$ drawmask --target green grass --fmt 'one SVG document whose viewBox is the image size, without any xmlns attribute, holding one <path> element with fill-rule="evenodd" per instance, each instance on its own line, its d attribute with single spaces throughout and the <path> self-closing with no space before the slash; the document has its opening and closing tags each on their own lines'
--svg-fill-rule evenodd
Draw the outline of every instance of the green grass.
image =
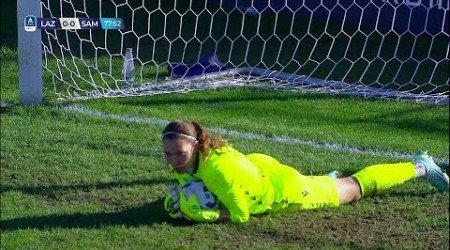
<svg viewBox="0 0 450 250">
<path fill-rule="evenodd" d="M 161 125 L 102 118 L 63 110 L 61 106 L 74 104 L 108 114 L 169 121 L 175 119 L 194 119 L 209 127 L 216 127 L 243 133 L 253 133 L 268 136 L 283 136 L 322 143 L 331 143 L 371 150 L 406 153 L 426 148 L 444 163 L 449 161 L 449 111 L 447 106 L 392 101 L 244 89 L 215 90 L 148 97 L 93 100 L 73 103 L 56 101 L 51 73 L 45 72 L 44 79 L 45 104 L 40 106 L 18 106 L 17 50 L 14 45 L 1 48 L 0 100 L 14 105 L 0 108 L 1 140 L 0 162 L 1 204 L 1 249 L 290 249 L 449 249 L 449 195 L 439 193 L 423 180 L 413 180 L 374 197 L 368 197 L 355 204 L 335 209 L 325 209 L 288 214 L 254 216 L 248 223 L 237 225 L 230 223 L 198 224 L 170 219 L 163 210 L 163 197 L 175 180 L 168 174 L 161 150 Z M 296 56 L 285 52 L 279 60 L 288 64 L 287 70 L 293 72 L 298 69 L 297 63 L 305 63 L 301 72 L 340 78 L 349 70 L 346 80 L 355 81 L 361 78 L 368 82 L 389 82 L 399 66 L 394 61 L 383 75 L 375 74 L 382 63 L 375 58 L 378 48 L 385 47 L 380 55 L 385 60 L 389 59 L 390 48 L 398 46 L 397 57 L 402 59 L 412 51 L 408 46 L 414 39 L 407 35 L 401 38 L 389 35 L 382 41 L 380 33 L 367 36 L 369 47 L 354 40 L 350 47 L 348 36 L 340 34 L 332 47 L 329 36 L 318 37 L 316 50 L 308 47 L 316 42 L 305 36 Z M 406 160 L 385 154 L 375 155 L 261 140 L 254 140 L 224 134 L 233 146 L 245 153 L 258 152 L 269 154 L 307 174 L 323 174 L 335 168 L 349 175 L 366 166 L 379 163 L 392 163 Z M 261 38 L 256 38 L 247 46 L 245 39 L 237 39 L 232 48 L 226 39 L 216 45 L 220 56 L 238 64 L 246 55 L 251 63 L 261 55 Z M 94 59 L 86 46 L 87 64 L 98 64 L 107 82 L 119 77 L 120 59 L 110 64 L 106 54 Z M 436 82 L 448 82 L 448 60 L 441 60 L 444 39 L 436 38 L 430 56 L 440 63 L 436 75 Z M 264 38 L 273 31 L 266 27 L 277 27 L 280 37 L 287 33 L 290 26 L 277 24 L 271 18 L 264 18 L 260 31 Z M 163 79 L 168 71 L 145 66 L 141 70 L 143 80 Z M 413 59 L 403 66 L 396 78 L 397 82 L 405 82 L 418 67 Z M 416 41 L 420 44 L 413 52 L 415 58 L 421 58 L 428 53 L 430 39 L 425 36 Z M 281 49 L 277 40 L 270 40 L 266 49 L 276 54 L 278 49 L 290 51 L 295 41 L 290 40 Z M 249 17 L 248 26 L 244 26 L 244 35 L 250 39 L 254 34 L 257 17 Z M 345 47 L 349 45 L 348 58 L 341 61 L 330 74 L 328 60 L 340 60 Z M 168 46 L 162 42 L 151 46 L 158 47 L 156 59 L 164 62 Z M 425 82 L 429 67 L 422 66 L 415 75 L 417 82 Z M 204 37 L 208 20 L 207 15 L 200 15 L 199 37 Z M 218 13 L 213 35 L 218 40 L 224 15 Z M 357 59 L 362 52 L 366 59 L 374 60 L 371 69 L 362 74 L 367 63 Z M 68 60 L 68 67 L 73 70 L 77 65 L 85 75 L 84 62 Z M 291 26 L 300 32 L 306 27 L 300 18 Z M 311 25 L 319 29 L 311 31 L 314 36 L 323 33 L 321 22 Z M 237 36 L 239 27 L 229 26 L 229 37 Z M 114 52 L 118 43 L 109 38 L 108 50 Z M 339 27 L 327 26 L 328 35 L 339 33 Z M 183 45 L 177 43 L 172 54 L 177 58 Z M 206 51 L 214 47 L 210 39 L 201 46 Z M 124 47 L 136 42 L 126 34 Z M 92 73 L 96 83 L 103 84 L 100 74 Z M 56 61 L 49 60 L 49 69 L 57 70 Z M 185 49 L 197 51 L 199 44 L 194 43 Z M 308 56 L 322 64 L 306 63 Z M 164 1 L 163 9 L 171 9 L 170 1 Z M 151 57 L 150 50 L 143 49 L 143 57 Z M 179 10 L 187 8 L 184 3 L 177 1 Z M 238 22 L 239 15 L 231 14 L 232 22 Z M 352 27 L 344 27 L 347 34 L 353 34 Z M 270 66 L 274 57 L 263 58 Z M 186 53 L 192 61 L 197 53 Z M 331 51 L 327 60 L 324 47 Z M 4 34 L 12 31 L 2 29 L 2 43 Z M 57 89 L 62 92 L 66 87 L 57 85 Z M 145 14 L 137 10 L 135 18 Z M 100 31 L 95 39 L 102 41 Z M 449 170 L 448 162 L 441 166 Z M 194 31 L 186 29 L 186 36 Z M 310 55 L 299 52 L 311 51 Z M 162 31 L 156 27 L 155 34 Z"/>
<path fill-rule="evenodd" d="M 242 226 L 228 223 L 210 224 L 197 224 L 171 221 L 162 209 L 162 197 L 175 180 L 166 172 L 160 144 L 161 126 L 107 120 L 64 111 L 54 106 L 23 107 L 2 108 L 1 118 L 2 198 L 1 202 L 2 249 L 199 249 L 234 249 L 238 246 L 245 249 L 299 249 L 312 248 L 335 249 L 424 249 L 428 248 L 445 249 L 448 245 L 448 195 L 438 193 L 425 182 L 420 180 L 410 182 L 379 196 L 365 199 L 355 205 L 291 214 L 258 216 Z M 305 138 L 301 132 L 291 130 L 296 124 L 287 118 L 295 115 L 285 111 L 284 101 L 288 105 L 313 103 L 318 110 L 330 108 L 330 101 L 336 106 L 348 104 L 350 110 L 357 103 L 363 111 L 376 105 L 379 114 L 403 110 L 408 106 L 425 109 L 413 109 L 416 115 L 432 113 L 433 122 L 415 124 L 416 135 L 410 134 L 407 127 L 395 131 L 399 139 L 403 134 L 403 150 L 408 152 L 410 148 L 420 148 L 416 143 L 423 135 L 446 138 L 446 130 L 430 131 L 426 125 L 448 126 L 447 111 L 439 107 L 419 104 L 372 101 L 357 99 L 302 96 L 286 98 L 283 93 L 239 91 L 218 91 L 161 97 L 105 100 L 78 104 L 113 114 L 124 114 L 165 119 L 198 117 L 204 124 L 243 131 L 252 131 L 238 109 L 253 119 L 254 131 L 263 133 L 261 124 L 265 124 L 266 133 L 281 134 Z M 333 168 L 351 173 L 364 166 L 377 163 L 399 161 L 387 156 L 375 156 L 333 151 L 310 147 L 228 137 L 234 146 L 245 152 L 263 152 L 274 156 L 306 173 L 322 174 Z M 333 127 L 349 127 L 342 131 L 354 146 L 369 143 L 354 135 L 350 130 L 365 131 L 358 128 L 365 123 L 347 123 L 364 113 L 343 112 L 340 119 L 330 117 L 326 123 Z M 392 125 L 380 125 L 378 136 L 370 137 L 374 131 L 364 134 L 373 148 L 393 149 L 385 145 L 394 133 L 382 133 L 390 130 L 406 118 L 401 116 L 392 116 Z M 448 157 L 448 140 L 437 141 L 426 146 L 440 157 Z M 302 125 L 305 130 L 320 130 L 321 123 L 312 119 L 311 123 Z M 257 108 L 252 111 L 250 104 L 269 107 L 268 113 Z M 213 115 L 206 107 L 223 106 Z M 300 117 L 310 112 L 290 109 Z M 265 121 L 264 116 L 270 116 L 273 122 Z M 252 93 L 255 99 L 248 98 Z"/>
<path fill-rule="evenodd" d="M 82 103 L 90 107 L 107 113 L 122 114 L 131 114 L 138 117 L 152 117 L 165 120 L 184 118 L 197 120 L 204 124 L 212 124 L 234 130 L 269 135 L 281 135 L 303 138 L 320 142 L 327 142 L 354 145 L 368 149 L 373 148 L 411 152 L 421 147 L 432 149 L 436 154 L 446 155 L 448 151 L 448 126 L 447 122 L 430 124 L 430 121 L 446 121 L 448 117 L 448 107 L 425 104 L 420 105 L 407 102 L 381 101 L 371 100 L 363 101 L 359 99 L 344 97 L 332 97 L 324 95 L 301 95 L 289 92 L 275 92 L 246 89 L 238 90 L 204 91 L 190 94 L 176 94 L 165 96 L 155 96 L 150 98 L 122 99 L 110 100 L 114 107 L 101 100 Z M 420 141 L 420 147 L 415 141 Z"/>
<path fill-rule="evenodd" d="M 448 195 L 439 193 L 423 180 L 411 181 L 378 196 L 365 198 L 356 204 L 335 209 L 325 209 L 288 214 L 255 216 L 246 224 L 237 225 L 229 223 L 199 224 L 171 220 L 163 210 L 163 198 L 169 187 L 175 183 L 167 171 L 161 151 L 160 138 L 162 127 L 158 125 L 100 118 L 62 110 L 61 105 L 48 102 L 40 107 L 14 106 L 1 108 L 1 249 L 258 249 L 448 249 L 449 233 Z M 358 147 L 365 150 L 378 149 L 388 152 L 410 152 L 426 148 L 440 159 L 448 159 L 448 107 L 424 104 L 278 92 L 232 89 L 146 97 L 95 100 L 76 103 L 77 105 L 111 114 L 164 120 L 181 119 L 195 119 L 208 126 L 267 135 L 278 135 Z M 245 153 L 260 152 L 271 155 L 307 174 L 324 174 L 333 168 L 350 174 L 365 166 L 378 163 L 404 161 L 387 155 L 370 155 L 299 145 L 291 145 L 225 135 L 235 147 Z M 1 100 L 17 104 L 17 76 L 14 59 L 5 56 L 9 62 L 1 64 Z"/>
</svg>

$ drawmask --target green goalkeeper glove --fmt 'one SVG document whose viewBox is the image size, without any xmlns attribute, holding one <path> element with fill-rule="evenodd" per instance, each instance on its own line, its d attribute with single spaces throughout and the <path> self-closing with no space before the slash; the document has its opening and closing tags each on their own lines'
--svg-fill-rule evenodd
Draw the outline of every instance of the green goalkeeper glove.
<svg viewBox="0 0 450 250">
<path fill-rule="evenodd" d="M 164 207 L 165 209 L 168 213 L 170 217 L 175 219 L 177 218 L 181 218 L 183 217 L 180 210 L 179 195 L 180 197 L 179 192 L 177 187 L 173 186 L 174 187 L 171 187 L 168 194 L 165 199 L 164 203 Z"/>
<path fill-rule="evenodd" d="M 193 194 L 188 197 L 183 192 L 179 192 L 179 204 L 182 215 L 187 219 L 192 220 L 198 222 L 214 222 L 218 220 L 220 216 L 220 210 L 216 210 L 206 209 L 202 208 L 196 196 Z"/>
</svg>

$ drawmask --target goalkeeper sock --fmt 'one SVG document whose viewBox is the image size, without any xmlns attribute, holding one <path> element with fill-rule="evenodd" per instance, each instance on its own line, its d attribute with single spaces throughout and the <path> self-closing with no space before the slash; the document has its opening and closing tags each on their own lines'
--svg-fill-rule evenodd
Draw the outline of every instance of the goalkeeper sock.
<svg viewBox="0 0 450 250">
<path fill-rule="evenodd" d="M 414 165 L 416 173 L 416 177 L 424 177 L 426 174 L 426 167 L 421 163 L 415 163 Z"/>
<path fill-rule="evenodd" d="M 384 164 L 374 165 L 367 167 L 356 173 L 352 175 L 359 183 L 361 190 L 362 197 L 377 193 L 388 189 L 393 186 L 401 184 L 405 182 L 416 177 L 416 169 L 413 163 L 398 163 L 396 164 Z"/>
</svg>

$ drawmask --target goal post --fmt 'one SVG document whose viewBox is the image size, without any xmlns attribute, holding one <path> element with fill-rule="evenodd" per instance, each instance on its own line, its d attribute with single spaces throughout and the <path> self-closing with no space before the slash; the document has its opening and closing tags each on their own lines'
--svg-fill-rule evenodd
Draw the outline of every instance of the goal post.
<svg viewBox="0 0 450 250">
<path fill-rule="evenodd" d="M 31 0 L 17 0 L 18 45 L 19 81 L 19 100 L 22 105 L 33 105 L 42 104 L 43 100 L 42 64 L 41 33 L 32 30 L 35 26 L 36 18 L 40 16 L 40 2 Z M 27 24 L 31 30 L 26 31 Z"/>
<path fill-rule="evenodd" d="M 90 0 L 69 1 L 40 0 L 40 15 L 44 18 L 62 18 L 122 18 L 124 26 L 119 29 L 94 29 L 88 26 L 67 29 L 43 28 L 41 40 L 44 90 L 61 100 L 151 95 L 209 89 L 214 88 L 245 87 L 304 92 L 339 94 L 449 104 L 449 1 L 438 0 L 302 1 L 269 0 L 261 1 L 239 0 L 155 0 L 151 1 L 131 0 L 116 0 L 112 1 Z M 123 75 L 125 56 L 125 51 L 132 51 L 133 84 L 129 84 Z M 180 68 L 185 70 L 177 73 Z"/>
</svg>

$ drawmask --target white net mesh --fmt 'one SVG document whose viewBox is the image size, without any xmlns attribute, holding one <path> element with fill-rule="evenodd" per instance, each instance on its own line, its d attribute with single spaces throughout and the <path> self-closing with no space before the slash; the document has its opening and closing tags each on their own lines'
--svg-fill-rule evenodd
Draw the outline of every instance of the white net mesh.
<svg viewBox="0 0 450 250">
<path fill-rule="evenodd" d="M 198 0 L 112 1 L 91 0 L 87 1 L 47 0 L 41 2 L 42 17 L 56 17 L 99 18 L 118 17 L 123 19 L 126 28 L 118 30 L 44 30 L 43 35 L 45 82 L 52 82 L 54 91 L 59 98 L 67 99 L 149 95 L 227 87 L 252 87 L 310 92 L 357 95 L 368 97 L 408 99 L 438 103 L 448 103 L 449 85 L 449 6 L 448 1 L 377 0 L 373 1 L 281 1 Z M 136 74 L 136 80 L 131 88 L 124 88 L 125 82 L 121 77 L 126 48 L 132 48 Z M 213 59 L 204 63 L 198 63 L 206 58 Z"/>
</svg>

